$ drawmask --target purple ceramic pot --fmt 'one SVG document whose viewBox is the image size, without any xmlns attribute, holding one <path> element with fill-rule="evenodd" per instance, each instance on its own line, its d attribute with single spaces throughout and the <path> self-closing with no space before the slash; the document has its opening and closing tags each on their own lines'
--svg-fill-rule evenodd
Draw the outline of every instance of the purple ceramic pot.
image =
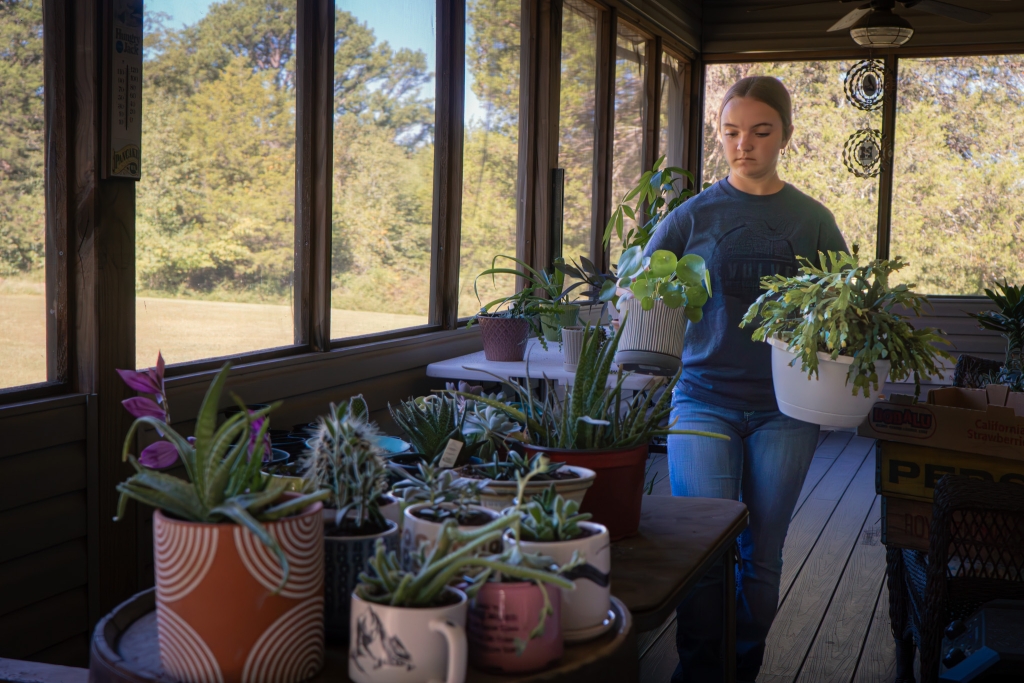
<svg viewBox="0 0 1024 683">
<path fill-rule="evenodd" d="M 488 361 L 503 362 L 517 362 L 523 360 L 530 328 L 529 320 L 522 318 L 513 318 L 486 316 L 481 315 L 477 319 L 481 329 L 481 334 L 485 356 Z"/>
</svg>

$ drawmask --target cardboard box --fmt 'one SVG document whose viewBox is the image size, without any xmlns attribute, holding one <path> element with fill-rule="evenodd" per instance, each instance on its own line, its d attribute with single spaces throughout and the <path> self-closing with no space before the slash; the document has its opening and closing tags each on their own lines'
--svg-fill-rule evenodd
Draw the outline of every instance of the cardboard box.
<svg viewBox="0 0 1024 683">
<path fill-rule="evenodd" d="M 890 547 L 924 551 L 929 551 L 929 545 L 932 511 L 932 503 L 886 496 L 882 496 L 881 505 L 883 522 L 882 527 L 882 543 Z"/>
<path fill-rule="evenodd" d="M 933 497 L 935 483 L 945 474 L 961 474 L 990 481 L 1015 483 L 1024 485 L 1024 463 L 1023 461 L 889 441 L 878 441 L 876 445 L 876 492 L 882 495 L 931 502 Z"/>
<path fill-rule="evenodd" d="M 985 389 L 942 388 L 929 391 L 927 404 L 914 403 L 911 396 L 891 395 L 890 400 L 877 402 L 857 432 L 866 437 L 1024 461 L 1024 393 L 1009 392 L 1007 386 L 991 385 Z"/>
</svg>

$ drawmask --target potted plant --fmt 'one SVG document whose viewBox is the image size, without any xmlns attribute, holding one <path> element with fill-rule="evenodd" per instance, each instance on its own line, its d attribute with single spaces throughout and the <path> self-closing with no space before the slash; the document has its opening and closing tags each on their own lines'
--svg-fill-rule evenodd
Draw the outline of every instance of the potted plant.
<svg viewBox="0 0 1024 683">
<path fill-rule="evenodd" d="M 1024 293 L 1020 286 L 1011 286 L 1006 283 L 996 283 L 1000 290 L 998 294 L 989 289 L 984 290 L 986 294 L 998 307 L 999 311 L 985 311 L 975 314 L 967 314 L 978 321 L 981 328 L 999 332 L 1005 339 L 1007 344 L 1004 363 L 997 374 L 988 378 L 989 382 L 1008 385 L 1012 391 L 1024 392 Z"/>
<path fill-rule="evenodd" d="M 320 501 L 328 497 L 326 491 L 303 495 L 285 493 L 286 483 L 259 474 L 268 423 L 266 419 L 252 441 L 252 424 L 268 415 L 273 406 L 251 413 L 243 407 L 217 427 L 217 409 L 230 367 L 228 363 L 216 374 L 198 412 L 193 439 L 180 436 L 161 416 L 138 415 L 125 438 L 123 456 L 137 472 L 116 487 L 120 493 L 117 518 L 122 517 L 129 498 L 156 507 L 153 524 L 158 645 L 162 667 L 176 680 L 192 683 L 271 677 L 289 683 L 308 679 L 322 667 L 324 655 L 323 602 L 323 530 Z M 138 428 L 151 426 L 170 444 L 186 470 L 188 481 L 146 467 L 128 453 Z"/>
<path fill-rule="evenodd" d="M 411 472 L 419 462 L 433 463 L 442 455 L 450 439 L 459 439 L 466 416 L 465 403 L 460 403 L 455 397 L 445 394 L 433 394 L 400 402 L 397 407 L 388 406 L 392 418 L 405 434 L 412 446 L 412 452 L 390 457 L 391 461 L 404 467 Z M 458 465 L 468 460 L 469 453 L 460 453 Z"/>
<path fill-rule="evenodd" d="M 630 536 L 638 531 L 649 442 L 654 436 L 674 434 L 692 434 L 724 439 L 729 437 L 701 431 L 675 430 L 668 424 L 671 392 L 666 391 L 655 401 L 651 391 L 638 393 L 629 399 L 623 399 L 622 374 L 610 388 L 608 384 L 613 359 L 622 331 L 621 327 L 612 338 L 606 338 L 595 329 L 586 332 L 573 386 L 562 397 L 550 386 L 540 399 L 529 381 L 504 383 L 516 402 L 507 402 L 487 397 L 466 395 L 477 401 L 501 410 L 523 425 L 522 447 L 527 455 L 538 453 L 573 466 L 585 467 L 596 472 L 596 477 L 581 506 L 581 511 L 592 513 L 595 521 L 607 526 L 613 540 Z M 668 385 L 673 387 L 679 376 L 678 372 Z"/>
<path fill-rule="evenodd" d="M 561 591 L 561 622 L 563 638 L 568 642 L 579 642 L 594 638 L 608 630 L 614 621 L 610 618 L 610 575 L 611 565 L 610 536 L 605 526 L 588 521 L 592 515 L 579 512 L 579 502 L 561 497 L 554 486 L 553 484 L 519 508 L 521 520 L 518 539 L 512 530 L 506 531 L 506 548 L 518 542 L 524 552 L 551 557 L 555 564 L 565 565 L 580 557 L 586 562 L 564 576 L 574 579 L 575 591 Z"/>
<path fill-rule="evenodd" d="M 890 275 L 907 265 L 900 259 L 875 259 L 861 265 L 856 244 L 852 254 L 841 252 L 819 254 L 820 267 L 800 256 L 800 275 L 789 277 L 778 275 L 762 278 L 761 288 L 767 290 L 750 307 L 740 323 L 743 327 L 761 319 L 752 339 L 771 343 L 773 380 L 780 411 L 789 416 L 815 424 L 842 427 L 858 427 L 878 397 L 887 375 L 895 382 L 914 376 L 916 396 L 920 391 L 920 376 L 942 376 L 936 358 L 953 359 L 934 345 L 949 343 L 933 328 L 916 329 L 898 309 L 906 309 L 919 316 L 926 297 L 912 292 L 912 285 L 889 285 Z"/>
<path fill-rule="evenodd" d="M 459 471 L 460 476 L 487 481 L 486 488 L 480 493 L 481 505 L 496 510 L 504 510 L 513 504 L 518 490 L 518 480 L 532 470 L 542 456 L 538 453 L 528 458 L 513 450 L 503 459 L 499 459 L 496 453 L 488 463 L 464 465 Z M 593 485 L 596 475 L 593 470 L 582 467 L 572 466 L 560 463 L 549 463 L 547 470 L 530 479 L 526 490 L 527 500 L 547 490 L 550 485 L 562 495 L 578 504 L 582 502 L 587 490 Z"/>
<path fill-rule="evenodd" d="M 417 475 L 405 474 L 405 479 L 394 485 L 394 493 L 401 498 L 401 504 L 404 511 L 401 540 L 401 555 L 407 568 L 415 569 L 416 553 L 421 550 L 428 554 L 437 542 L 445 521 L 453 520 L 460 531 L 467 531 L 487 525 L 499 515 L 494 511 L 480 505 L 480 495 L 487 483 L 461 478 L 455 471 L 420 463 Z M 500 541 L 492 551 L 500 552 Z"/>
<path fill-rule="evenodd" d="M 646 258 L 640 246 L 633 246 L 625 251 L 619 261 L 617 282 L 606 282 L 601 295 L 603 299 L 611 301 L 624 316 L 621 322 L 623 333 L 614 361 L 623 369 L 658 375 L 670 375 L 680 370 L 686 322 L 698 323 L 702 318 L 702 308 L 711 295 L 710 276 L 702 257 L 690 253 L 679 259 L 670 251 L 658 250 Z"/>
<path fill-rule="evenodd" d="M 560 342 L 560 330 L 564 327 L 577 324 L 580 305 L 568 302 L 568 296 L 586 283 L 580 282 L 565 287 L 564 261 L 560 257 L 555 259 L 555 265 L 551 272 L 537 270 L 515 257 L 497 254 L 492 261 L 492 267 L 480 273 L 473 285 L 479 301 L 477 283 L 481 277 L 491 276 L 492 280 L 499 274 L 512 275 L 522 279 L 525 283 L 523 290 L 519 293 L 490 302 L 482 307 L 482 311 L 488 311 L 493 307 L 499 307 L 509 300 L 523 300 L 529 312 L 538 314 L 541 325 L 539 338 L 546 349 L 546 341 Z M 519 268 L 501 268 L 496 266 L 498 259 L 506 259 L 514 262 Z"/>
<path fill-rule="evenodd" d="M 328 414 L 319 418 L 310 443 L 310 450 L 303 456 L 304 478 L 312 490 L 327 490 L 330 494 L 323 509 L 325 572 L 325 619 L 327 639 L 337 642 L 347 642 L 349 621 L 350 595 L 366 562 L 374 553 L 376 541 L 380 538 L 389 549 L 396 550 L 398 546 L 398 524 L 385 516 L 381 508 L 388 506 L 398 511 L 398 503 L 387 494 L 387 467 L 377 443 L 378 429 L 368 419 L 368 409 L 362 397 L 357 396 L 337 406 L 332 403 Z"/>
<path fill-rule="evenodd" d="M 349 651 L 349 678 L 356 683 L 421 683 L 426 680 L 461 683 L 465 680 L 468 649 L 466 638 L 468 596 L 475 596 L 486 581 L 495 573 L 524 580 L 546 582 L 560 588 L 572 588 L 569 581 L 553 573 L 504 562 L 501 556 L 483 555 L 497 542 L 500 546 L 503 530 L 519 522 L 516 513 L 494 519 L 486 525 L 466 532 L 459 531 L 454 520 L 447 520 L 442 527 L 437 544 L 427 553 L 418 553 L 417 571 L 404 570 L 396 555 L 379 543 L 352 596 L 351 635 Z M 452 586 L 459 582 L 466 592 Z"/>
<path fill-rule="evenodd" d="M 496 362 L 517 362 L 523 360 L 528 340 L 535 327 L 531 290 L 524 289 L 516 294 L 482 305 L 480 311 L 471 318 L 467 326 L 476 323 L 480 325 L 483 348 L 486 360 Z M 474 288 L 476 292 L 476 282 Z"/>
</svg>

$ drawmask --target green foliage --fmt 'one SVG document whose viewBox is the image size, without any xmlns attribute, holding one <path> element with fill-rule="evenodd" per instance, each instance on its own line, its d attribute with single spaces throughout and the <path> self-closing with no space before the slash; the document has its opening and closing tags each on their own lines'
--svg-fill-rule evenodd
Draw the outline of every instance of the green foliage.
<svg viewBox="0 0 1024 683">
<path fill-rule="evenodd" d="M 1007 345 L 1004 364 L 997 375 L 989 378 L 991 382 L 1009 385 L 1013 391 L 1024 391 L 1024 288 L 1003 283 L 996 283 L 999 293 L 987 288 L 984 294 L 998 306 L 999 311 L 985 311 L 975 314 L 967 314 L 977 320 L 982 328 L 998 332 L 1006 339 Z"/>
<path fill-rule="evenodd" d="M 241 410 L 227 419 L 220 427 L 216 426 L 219 400 L 230 369 L 228 362 L 217 374 L 205 396 L 196 419 L 194 442 L 184 438 L 169 425 L 155 417 L 141 417 L 134 421 L 125 439 L 122 458 L 130 461 L 137 473 L 116 486 L 119 493 L 117 520 L 123 516 L 129 498 L 188 521 L 207 523 L 232 522 L 245 527 L 275 554 L 283 569 L 282 586 L 287 580 L 290 569 L 287 559 L 278 544 L 261 523 L 277 520 L 298 512 L 312 503 L 326 499 L 330 492 L 322 491 L 281 501 L 287 484 L 281 480 L 262 477 L 260 471 L 266 433 L 270 422 L 265 419 L 249 454 L 250 436 L 253 422 L 268 415 L 278 404 L 250 413 L 240 399 L 234 397 Z M 166 473 L 143 467 L 128 451 L 133 443 L 136 432 L 141 426 L 153 427 L 175 446 L 187 472 L 188 482 Z"/>
<path fill-rule="evenodd" d="M 877 390 L 880 379 L 875 363 L 884 359 L 892 364 L 888 375 L 892 381 L 901 381 L 913 374 L 918 395 L 921 376 L 943 376 L 935 363 L 938 357 L 952 360 L 949 354 L 933 345 L 949 343 L 933 328 L 915 329 L 899 309 L 907 310 L 919 316 L 927 300 L 905 284 L 890 286 L 890 275 L 907 265 L 900 259 L 888 260 L 877 259 L 861 265 L 856 244 L 853 253 L 837 252 L 819 253 L 820 268 L 806 258 L 799 256 L 801 275 L 790 277 L 779 275 L 764 277 L 760 287 L 766 291 L 750 307 L 741 322 L 741 327 L 751 325 L 760 315 L 761 323 L 751 337 L 758 342 L 774 337 L 784 341 L 799 356 L 802 368 L 810 376 L 817 374 L 819 352 L 826 353 L 834 360 L 841 355 L 853 359 L 846 377 L 854 392 L 869 396 L 871 388 Z"/>
<path fill-rule="evenodd" d="M 376 443 L 380 432 L 368 418 L 368 407 L 361 395 L 352 398 L 339 405 L 331 404 L 327 415 L 318 417 L 316 426 L 309 442 L 309 451 L 302 457 L 303 477 L 315 489 L 325 489 L 331 492 L 328 502 L 335 511 L 335 526 L 348 528 L 371 534 L 387 530 L 387 523 L 379 508 L 379 498 L 387 489 L 387 464 L 381 456 L 382 450 Z"/>
<path fill-rule="evenodd" d="M 579 502 L 572 500 L 567 500 L 557 493 L 553 484 L 541 494 L 534 496 L 529 503 L 522 506 L 521 513 L 521 535 L 525 540 L 547 542 L 572 540 L 581 536 L 583 532 L 578 522 L 587 521 L 593 516 L 589 513 L 579 513 Z"/>
<path fill-rule="evenodd" d="M 586 283 L 580 282 L 565 286 L 565 277 L 564 260 L 559 257 L 555 259 L 554 266 L 551 271 L 536 269 L 514 257 L 500 254 L 493 257 L 491 267 L 481 272 L 474 283 L 474 292 L 481 305 L 481 311 L 486 312 L 509 304 L 518 305 L 529 313 L 560 310 L 559 305 L 567 302 L 570 294 Z M 484 304 L 480 299 L 478 285 L 480 278 L 491 277 L 493 281 L 496 275 L 507 275 L 522 279 L 524 283 L 522 292 L 497 299 Z M 514 262 L 519 268 L 502 268 L 496 266 L 498 259 L 505 259 Z"/>
<path fill-rule="evenodd" d="M 495 457 L 506 449 L 506 444 L 512 436 L 519 433 L 521 429 L 520 425 L 510 420 L 506 414 L 490 406 L 486 406 L 475 402 L 467 402 L 466 414 L 462 429 L 462 435 L 466 444 L 465 448 L 474 456 L 485 460 Z"/>
<path fill-rule="evenodd" d="M 394 421 L 403 431 L 416 451 L 428 462 L 432 462 L 444 452 L 449 440 L 458 439 L 461 435 L 466 415 L 465 407 L 455 397 L 443 394 L 438 394 L 401 401 L 395 409 L 389 404 L 389 411 Z"/>
<path fill-rule="evenodd" d="M 402 499 L 402 509 L 420 503 L 424 503 L 429 506 L 424 512 L 439 522 L 449 518 L 462 521 L 468 518 L 471 512 L 470 506 L 479 504 L 481 492 L 485 490 L 486 483 L 462 478 L 453 470 L 422 463 L 418 463 L 418 477 L 402 471 L 404 478 L 393 486 L 393 493 Z"/>
<path fill-rule="evenodd" d="M 626 249 L 620 258 L 618 270 L 619 282 L 605 282 L 601 292 L 601 300 L 612 302 L 621 309 L 621 302 L 633 298 L 640 300 L 643 310 L 651 310 L 658 299 L 671 309 L 683 307 L 687 319 L 694 323 L 702 320 L 702 308 L 711 295 L 710 274 L 707 270 L 703 258 L 695 254 L 687 254 L 679 259 L 669 250 L 657 250 L 649 257 L 644 256 L 641 247 L 637 245 Z M 623 295 L 618 295 L 618 288 L 627 289 Z"/>
<path fill-rule="evenodd" d="M 537 467 L 543 456 L 538 454 L 528 458 L 512 450 L 504 460 L 500 460 L 496 454 L 490 460 L 480 464 L 473 464 L 466 466 L 465 471 L 480 476 L 492 481 L 518 481 L 519 477 L 524 477 Z M 554 479 L 553 474 L 566 464 L 548 462 L 545 470 L 534 477 L 535 481 L 548 481 Z"/>
<path fill-rule="evenodd" d="M 674 430 L 660 425 L 669 418 L 671 391 L 663 392 L 657 401 L 652 401 L 653 392 L 640 392 L 627 400 L 622 395 L 623 374 L 619 376 L 613 387 L 608 386 L 612 362 L 624 326 L 609 340 L 598 329 L 588 327 L 584 333 L 581 354 L 572 388 L 559 400 L 553 386 L 548 386 L 542 400 L 535 394 L 528 375 L 524 383 L 505 382 L 515 400 L 511 402 L 460 392 L 456 394 L 502 410 L 512 419 L 525 426 L 523 439 L 543 447 L 578 450 L 602 450 L 626 448 L 649 443 L 653 436 L 672 434 L 692 434 L 727 439 L 722 435 L 690 430 Z M 674 386 L 680 377 L 678 373 L 666 386 Z"/>
</svg>

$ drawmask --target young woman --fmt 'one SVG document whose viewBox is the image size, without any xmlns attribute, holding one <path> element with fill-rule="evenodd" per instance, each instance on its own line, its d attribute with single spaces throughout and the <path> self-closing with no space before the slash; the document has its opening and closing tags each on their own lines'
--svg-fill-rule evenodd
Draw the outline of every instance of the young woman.
<svg viewBox="0 0 1024 683">
<path fill-rule="evenodd" d="M 766 638 L 777 609 L 784 542 L 793 510 L 817 443 L 819 427 L 780 414 L 774 397 L 769 345 L 751 341 L 751 330 L 738 327 L 742 316 L 760 292 L 760 278 L 771 274 L 797 274 L 796 256 L 816 257 L 818 251 L 847 249 L 831 211 L 779 178 L 777 164 L 793 134 L 791 98 L 781 81 L 768 77 L 747 77 L 730 87 L 719 109 L 720 138 L 731 173 L 672 212 L 658 228 L 645 253 L 665 248 L 678 256 L 692 252 L 705 258 L 711 274 L 713 296 L 706 305 L 702 322 L 688 326 L 682 376 L 672 395 L 675 427 L 728 434 L 730 441 L 684 436 L 670 436 L 668 461 L 673 495 L 728 498 L 744 501 L 749 510 L 750 525 L 740 538 L 741 560 L 737 569 L 737 672 L 739 681 L 754 681 L 762 663 Z M 678 608 L 677 645 L 680 661 L 672 683 L 719 681 L 723 677 L 720 655 L 723 602 L 721 572 L 713 570 Z"/>
</svg>

